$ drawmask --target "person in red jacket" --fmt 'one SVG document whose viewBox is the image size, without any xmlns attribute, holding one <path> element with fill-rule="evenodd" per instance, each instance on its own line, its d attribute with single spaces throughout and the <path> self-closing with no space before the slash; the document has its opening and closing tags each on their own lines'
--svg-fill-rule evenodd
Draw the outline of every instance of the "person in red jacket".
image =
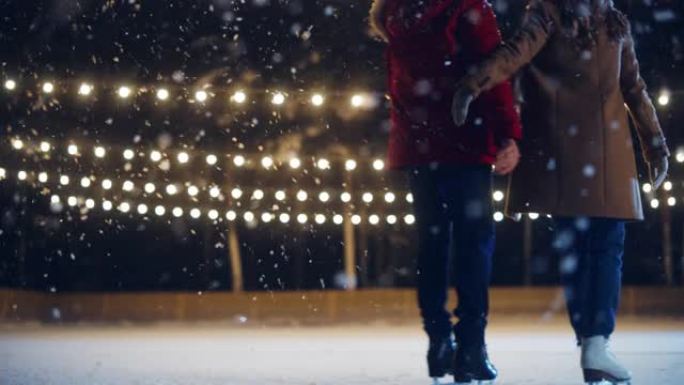
<svg viewBox="0 0 684 385">
<path fill-rule="evenodd" d="M 418 300 L 424 327 L 430 341 L 427 355 L 429 375 L 435 379 L 451 372 L 457 382 L 495 379 L 497 371 L 488 359 L 485 343 L 485 331 L 488 313 L 488 294 L 495 237 L 491 191 L 492 185 L 492 164 L 498 174 L 507 174 L 516 167 L 519 157 L 516 141 L 521 137 L 520 119 L 514 105 L 511 85 L 506 81 L 483 93 L 473 104 L 473 112 L 464 126 L 455 126 L 450 110 L 455 84 L 477 63 L 501 43 L 501 37 L 493 10 L 486 0 L 375 0 L 370 13 L 371 26 L 376 35 L 388 43 L 386 53 L 389 93 L 391 101 L 391 125 L 388 153 L 389 168 L 406 170 L 411 189 L 418 232 L 417 281 Z M 459 322 L 452 327 L 450 313 L 445 309 L 452 267 L 459 304 L 454 312 Z"/>
</svg>

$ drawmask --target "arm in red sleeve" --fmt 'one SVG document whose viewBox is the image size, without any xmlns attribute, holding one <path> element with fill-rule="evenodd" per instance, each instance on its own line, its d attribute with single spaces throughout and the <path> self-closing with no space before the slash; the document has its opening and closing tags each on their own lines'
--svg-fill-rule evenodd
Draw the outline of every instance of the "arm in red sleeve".
<svg viewBox="0 0 684 385">
<path fill-rule="evenodd" d="M 490 4 L 484 0 L 475 0 L 461 13 L 456 32 L 456 40 L 461 48 L 460 54 L 468 57 L 470 62 L 474 64 L 478 63 L 499 46 L 502 42 L 501 36 L 495 15 Z M 482 93 L 479 97 L 482 103 L 490 112 L 485 115 L 485 127 L 492 127 L 498 144 L 507 139 L 521 140 L 522 135 L 522 129 L 518 112 L 515 108 L 512 87 L 510 81 L 504 81 L 493 88 Z"/>
</svg>

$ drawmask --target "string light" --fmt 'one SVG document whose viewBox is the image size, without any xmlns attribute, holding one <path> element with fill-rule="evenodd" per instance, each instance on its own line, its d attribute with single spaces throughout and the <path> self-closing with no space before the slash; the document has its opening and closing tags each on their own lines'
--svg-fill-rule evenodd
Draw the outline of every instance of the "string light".
<svg viewBox="0 0 684 385">
<path fill-rule="evenodd" d="M 26 171 L 25 171 L 22 170 L 17 173 L 17 178 L 22 181 L 27 179 L 28 175 Z"/>
<path fill-rule="evenodd" d="M 276 92 L 273 96 L 271 102 L 272 104 L 277 105 L 282 105 L 285 101 L 285 96 L 284 94 L 280 92 Z"/>
<path fill-rule="evenodd" d="M 90 178 L 88 177 L 85 177 L 81 178 L 81 185 L 83 188 L 87 188 L 91 186 L 91 182 L 92 182 Z"/>
<path fill-rule="evenodd" d="M 73 156 L 78 155 L 79 149 L 78 151 L 78 146 L 74 144 L 70 144 L 67 148 L 67 150 L 68 154 Z"/>
<path fill-rule="evenodd" d="M 200 217 L 201 216 L 201 212 L 198 208 L 194 208 L 190 210 L 190 216 L 194 219 L 196 219 Z"/>
<path fill-rule="evenodd" d="M 657 101 L 660 106 L 667 106 L 670 102 L 670 92 L 666 90 L 663 90 L 658 97 Z"/>
<path fill-rule="evenodd" d="M 133 191 L 134 187 L 134 183 L 131 181 L 127 180 L 123 182 L 122 188 L 123 190 L 128 192 Z"/>
<path fill-rule="evenodd" d="M 380 220 L 378 215 L 374 214 L 371 214 L 368 219 L 370 224 L 372 225 L 376 225 L 378 224 Z"/>
<path fill-rule="evenodd" d="M 671 181 L 666 181 L 663 185 L 664 190 L 667 191 L 671 191 L 673 187 L 673 185 Z"/>
<path fill-rule="evenodd" d="M 237 217 L 237 216 L 236 212 L 232 210 L 228 210 L 225 215 L 226 219 L 229 221 L 234 221 Z"/>
<path fill-rule="evenodd" d="M 208 94 L 206 91 L 202 90 L 199 90 L 195 92 L 195 100 L 202 103 L 206 101 L 208 98 Z"/>
<path fill-rule="evenodd" d="M 415 216 L 412 214 L 408 214 L 404 216 L 404 222 L 409 225 L 411 225 L 415 223 Z"/>
<path fill-rule="evenodd" d="M 48 174 L 45 172 L 40 172 L 38 175 L 38 181 L 42 183 L 47 183 L 48 179 Z"/>
<path fill-rule="evenodd" d="M 120 211 L 123 213 L 128 213 L 130 210 L 130 204 L 127 202 L 123 202 L 119 204 L 118 209 Z"/>
<path fill-rule="evenodd" d="M 392 225 L 396 224 L 397 220 L 397 217 L 394 215 L 388 215 L 386 219 L 387 223 L 391 225 Z"/>
<path fill-rule="evenodd" d="M 318 107 L 322 106 L 324 102 L 324 98 L 322 94 L 316 93 L 311 98 L 311 102 L 314 106 Z"/>
<path fill-rule="evenodd" d="M 321 191 L 323 192 L 319 193 L 319 200 L 322 202 L 328 202 L 330 198 L 330 194 L 327 192 L 325 191 Z"/>
<path fill-rule="evenodd" d="M 243 219 L 247 222 L 252 222 L 256 219 L 255 218 L 254 214 L 250 211 L 246 211 L 243 215 Z"/>
<path fill-rule="evenodd" d="M 347 171 L 351 171 L 355 170 L 357 166 L 357 162 L 356 161 L 352 159 L 349 159 L 345 161 L 345 168 Z"/>
<path fill-rule="evenodd" d="M 241 155 L 236 155 L 233 159 L 233 164 L 234 162 L 235 166 L 240 167 L 244 166 L 245 162 L 246 162 L 245 158 Z"/>
<path fill-rule="evenodd" d="M 297 215 L 297 221 L 301 224 L 305 224 L 308 220 L 307 214 L 301 213 Z"/>
<path fill-rule="evenodd" d="M 161 88 L 157 90 L 156 95 L 157 99 L 164 101 L 168 99 L 170 95 L 169 91 L 165 88 Z"/>
<path fill-rule="evenodd" d="M 659 207 L 660 203 L 658 199 L 652 199 L 650 202 L 650 204 L 651 208 L 656 209 Z"/>
<path fill-rule="evenodd" d="M 287 213 L 281 213 L 279 216 L 279 221 L 284 224 L 288 223 L 290 220 L 290 215 Z"/>
<path fill-rule="evenodd" d="M 24 145 L 23 141 L 22 140 L 17 138 L 12 140 L 12 145 L 16 150 L 20 150 L 23 149 Z"/>
<path fill-rule="evenodd" d="M 413 203 L 413 194 L 411 193 L 407 193 L 405 198 L 408 203 Z"/>
<path fill-rule="evenodd" d="M 649 183 L 645 183 L 644 185 L 643 183 L 642 189 L 644 193 L 651 193 L 652 191 L 652 185 Z"/>
<path fill-rule="evenodd" d="M 183 209 L 179 207 L 174 207 L 172 210 L 172 215 L 177 218 L 179 218 L 183 216 Z"/>
<path fill-rule="evenodd" d="M 238 104 L 242 104 L 247 100 L 247 96 L 245 92 L 241 90 L 237 90 L 231 97 L 231 100 L 236 103 Z"/>
<path fill-rule="evenodd" d="M 123 152 L 123 155 L 124 159 L 128 160 L 132 160 L 134 158 L 135 154 L 133 150 L 129 149 L 125 149 Z"/>
<path fill-rule="evenodd" d="M 282 201 L 286 199 L 286 194 L 284 191 L 280 190 L 279 190 L 275 193 L 274 197 L 275 195 L 276 200 L 281 201 Z"/>
<path fill-rule="evenodd" d="M 263 213 L 262 212 L 261 218 L 262 222 L 266 223 L 270 223 L 272 221 L 273 217 L 274 216 L 270 213 L 267 212 Z"/>
<path fill-rule="evenodd" d="M 493 214 L 493 218 L 496 222 L 500 222 L 503 221 L 504 217 L 504 214 L 502 212 L 498 212 L 498 211 Z"/>
<path fill-rule="evenodd" d="M 386 202 L 388 203 L 392 203 L 394 202 L 396 198 L 395 194 L 391 192 L 387 192 L 384 197 Z"/>
<path fill-rule="evenodd" d="M 380 159 L 377 159 L 373 161 L 373 168 L 377 171 L 383 170 L 385 166 L 385 165 L 384 161 Z"/>
<path fill-rule="evenodd" d="M 356 214 L 355 214 L 351 216 L 351 221 L 353 225 L 359 225 L 361 223 L 361 219 L 360 215 Z"/>
<path fill-rule="evenodd" d="M 363 202 L 367 203 L 371 203 L 373 200 L 373 194 L 369 192 L 365 192 L 364 194 L 363 192 L 362 198 Z"/>
<path fill-rule="evenodd" d="M 45 141 L 42 141 L 39 146 L 39 148 L 42 152 L 46 153 L 50 151 L 51 150 L 51 146 L 49 142 Z"/>
<path fill-rule="evenodd" d="M 325 159 L 326 158 L 322 158 L 318 160 L 316 164 L 318 169 L 325 170 L 330 169 L 330 164 L 329 160 Z"/>
<path fill-rule="evenodd" d="M 333 217 L 333 222 L 337 225 L 338 225 L 342 224 L 344 220 L 343 216 L 339 214 L 335 214 Z"/>
<path fill-rule="evenodd" d="M 111 180 L 109 179 L 104 179 L 101 184 L 103 189 L 106 190 L 110 190 L 113 186 L 113 184 Z"/>
<path fill-rule="evenodd" d="M 502 191 L 498 191 L 498 190 L 493 193 L 493 197 L 494 201 L 499 202 L 501 202 L 504 198 L 504 194 Z"/>
<path fill-rule="evenodd" d="M 196 186 L 192 185 L 187 188 L 187 192 L 189 196 L 195 196 L 199 193 L 199 189 Z"/>
<path fill-rule="evenodd" d="M 92 92 L 94 88 L 91 84 L 86 83 L 82 83 L 79 87 L 78 94 L 82 96 L 89 96 Z"/>
<path fill-rule="evenodd" d="M 254 200 L 259 200 L 263 199 L 264 195 L 264 193 L 261 189 L 257 189 L 253 191 L 252 198 Z"/>
<path fill-rule="evenodd" d="M 315 214 L 314 219 L 316 223 L 320 225 L 320 224 L 324 224 L 326 222 L 326 218 L 325 215 L 321 214 Z"/>
<path fill-rule="evenodd" d="M 189 162 L 189 154 L 186 152 L 182 151 L 177 155 L 177 159 L 179 163 L 184 164 Z"/>
<path fill-rule="evenodd" d="M 215 165 L 218 161 L 218 160 L 217 156 L 213 154 L 208 154 L 210 155 L 207 155 L 205 160 L 208 165 Z"/>
<path fill-rule="evenodd" d="M 268 169 L 272 167 L 273 165 L 273 160 L 271 157 L 267 156 L 266 156 L 262 158 L 261 163 L 262 167 L 266 169 Z"/>
<path fill-rule="evenodd" d="M 153 183 L 149 182 L 144 185 L 144 191 L 149 194 L 155 193 L 156 187 Z"/>
<path fill-rule="evenodd" d="M 175 184 L 170 184 L 166 186 L 166 194 L 172 196 L 178 193 L 178 189 Z"/>
<path fill-rule="evenodd" d="M 50 202 L 54 204 L 60 202 L 60 197 L 57 195 L 52 195 L 50 199 Z"/>
<path fill-rule="evenodd" d="M 89 198 L 85 200 L 85 206 L 89 209 L 93 209 L 95 206 L 95 201 L 93 199 Z"/>
<path fill-rule="evenodd" d="M 54 90 L 54 84 L 51 82 L 44 82 L 42 86 L 42 91 L 47 94 L 49 94 L 53 92 Z"/>
<path fill-rule="evenodd" d="M 73 207 L 77 205 L 78 204 L 78 200 L 77 198 L 73 196 L 69 196 L 67 199 L 67 204 L 71 207 Z"/>
<path fill-rule="evenodd" d="M 157 205 L 155 208 L 155 214 L 158 216 L 163 216 L 166 212 L 166 211 L 165 207 L 161 205 Z"/>
<path fill-rule="evenodd" d="M 307 200 L 308 196 L 307 192 L 303 190 L 299 190 L 296 195 L 297 200 L 302 202 Z"/>
<path fill-rule="evenodd" d="M 668 205 L 671 206 L 671 207 L 676 205 L 676 198 L 672 197 L 669 197 L 667 201 Z"/>
<path fill-rule="evenodd" d="M 132 93 L 132 91 L 130 87 L 126 86 L 121 86 L 117 91 L 118 96 L 123 99 L 128 98 Z"/>
<path fill-rule="evenodd" d="M 106 151 L 104 147 L 100 146 L 96 146 L 94 149 L 94 155 L 98 158 L 104 158 L 106 154 Z"/>
<path fill-rule="evenodd" d="M 15 90 L 17 85 L 16 81 L 12 79 L 8 79 L 4 82 L 4 86 L 6 90 L 11 91 Z"/>
<path fill-rule="evenodd" d="M 297 169 L 301 166 L 301 162 L 299 158 L 294 157 L 289 160 L 289 166 L 293 169 Z"/>
<path fill-rule="evenodd" d="M 147 214 L 148 210 L 148 208 L 146 204 L 142 204 L 142 203 L 137 206 L 137 210 L 140 215 L 144 215 Z"/>
<path fill-rule="evenodd" d="M 217 186 L 213 186 L 209 189 L 209 193 L 210 197 L 214 198 L 218 198 L 220 196 L 221 192 L 220 188 Z"/>
<path fill-rule="evenodd" d="M 61 185 L 65 185 L 65 186 L 69 184 L 70 182 L 70 180 L 68 176 L 64 175 L 62 175 L 59 180 Z"/>
<path fill-rule="evenodd" d="M 241 189 L 239 188 L 235 188 L 231 190 L 231 196 L 235 199 L 239 199 L 242 197 L 243 193 Z"/>
<path fill-rule="evenodd" d="M 150 160 L 154 162 L 159 162 L 162 158 L 162 153 L 156 150 L 154 150 L 150 152 Z"/>
<path fill-rule="evenodd" d="M 218 210 L 212 209 L 208 211 L 207 216 L 212 220 L 217 220 L 219 216 Z"/>
<path fill-rule="evenodd" d="M 348 192 L 343 192 L 342 194 L 341 192 L 340 198 L 342 202 L 347 203 L 351 201 L 351 194 Z"/>
<path fill-rule="evenodd" d="M 102 207 L 105 211 L 109 211 L 112 210 L 113 206 L 113 204 L 111 201 L 105 200 L 102 203 Z"/>
</svg>

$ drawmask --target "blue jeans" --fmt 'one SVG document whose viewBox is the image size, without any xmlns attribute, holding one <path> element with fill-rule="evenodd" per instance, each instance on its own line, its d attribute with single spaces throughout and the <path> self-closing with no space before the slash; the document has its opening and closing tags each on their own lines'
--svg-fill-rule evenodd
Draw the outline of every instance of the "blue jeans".
<svg viewBox="0 0 684 385">
<path fill-rule="evenodd" d="M 616 314 L 619 303 L 621 282 L 622 257 L 624 252 L 625 224 L 622 220 L 603 218 L 555 218 L 556 225 L 553 246 L 560 256 L 561 279 L 564 286 L 568 312 L 571 324 L 578 339 L 600 335 L 607 337 L 614 331 Z"/>
<path fill-rule="evenodd" d="M 418 234 L 417 279 L 418 300 L 425 331 L 431 337 L 447 336 L 452 330 L 450 313 L 446 309 L 447 295 L 452 270 L 455 277 L 455 286 L 459 301 L 454 313 L 460 321 L 453 329 L 457 339 L 461 344 L 484 345 L 484 333 L 487 322 L 489 303 L 488 295 L 495 238 L 491 192 L 492 180 L 491 167 L 486 165 L 459 166 L 455 165 L 416 166 L 408 170 L 409 181 L 414 200 L 414 209 Z"/>
</svg>

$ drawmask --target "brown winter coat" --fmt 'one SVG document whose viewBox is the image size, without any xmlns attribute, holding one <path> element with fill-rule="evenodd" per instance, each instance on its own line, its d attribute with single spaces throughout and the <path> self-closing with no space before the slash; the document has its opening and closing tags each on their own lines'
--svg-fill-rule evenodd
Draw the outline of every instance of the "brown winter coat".
<svg viewBox="0 0 684 385">
<path fill-rule="evenodd" d="M 519 32 L 509 41 L 496 50 L 463 84 L 472 89 L 475 95 L 494 86 L 527 64 L 520 79 L 525 101 L 522 110 L 524 137 L 521 143 L 522 160 L 510 179 L 507 209 L 510 213 L 536 212 L 561 216 L 581 216 L 618 218 L 631 220 L 644 218 L 627 111 L 631 115 L 647 161 L 670 155 L 652 103 L 646 91 L 646 86 L 640 74 L 631 34 L 618 41 L 611 40 L 604 25 L 599 22 L 596 44 L 588 49 L 580 49 L 565 28 L 560 27 L 560 13 L 553 1 L 533 0 L 528 7 L 526 18 Z M 608 6 L 608 0 L 603 0 L 601 7 Z"/>
</svg>

